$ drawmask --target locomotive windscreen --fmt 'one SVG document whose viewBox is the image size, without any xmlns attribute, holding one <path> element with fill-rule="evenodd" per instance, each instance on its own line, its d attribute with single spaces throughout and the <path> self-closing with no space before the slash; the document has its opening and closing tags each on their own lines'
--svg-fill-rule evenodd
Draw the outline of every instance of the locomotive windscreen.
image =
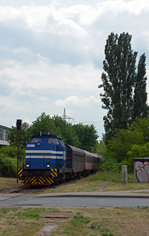
<svg viewBox="0 0 149 236">
<path fill-rule="evenodd" d="M 33 138 L 31 141 L 31 143 L 42 142 L 42 138 Z"/>
</svg>

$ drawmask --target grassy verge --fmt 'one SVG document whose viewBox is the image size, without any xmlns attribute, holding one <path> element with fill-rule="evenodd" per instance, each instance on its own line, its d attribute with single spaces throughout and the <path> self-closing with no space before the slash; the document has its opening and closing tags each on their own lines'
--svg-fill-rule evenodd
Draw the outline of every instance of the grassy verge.
<svg viewBox="0 0 149 236">
<path fill-rule="evenodd" d="M 149 183 L 142 184 L 140 183 L 134 183 L 134 176 L 133 174 L 129 174 L 128 179 L 128 184 L 121 184 L 121 175 L 120 173 L 106 172 L 97 172 L 97 173 L 81 179 L 73 181 L 57 186 L 56 186 L 55 190 L 54 188 L 50 188 L 45 190 L 46 193 L 50 193 L 69 192 L 84 192 L 99 191 L 99 188 L 100 190 L 101 191 L 111 191 L 130 190 L 138 190 L 149 189 Z M 102 189 L 103 188 L 100 188 L 105 182 L 108 182 L 107 186 Z"/>
<path fill-rule="evenodd" d="M 17 184 L 17 182 L 16 178 L 12 178 L 0 177 L 0 190 L 5 189 L 13 188 L 17 188 L 18 187 L 23 185 L 21 183 Z"/>
<path fill-rule="evenodd" d="M 44 225 L 48 225 L 52 220 L 48 218 L 43 218 L 39 216 L 40 212 L 50 211 L 69 212 L 75 212 L 78 214 L 72 218 L 66 220 L 57 226 L 50 234 L 52 236 L 57 236 L 61 235 L 65 236 L 69 235 L 74 236 L 82 235 L 80 236 L 92 236 L 96 235 L 101 236 L 120 236 L 132 235 L 130 236 L 148 235 L 148 223 L 149 213 L 148 208 L 133 208 L 133 210 L 130 208 L 98 208 L 90 209 L 92 208 L 82 209 L 60 209 L 62 210 L 54 209 L 28 208 L 27 209 L 19 208 L 0 208 L 0 235 L 5 236 L 15 235 L 16 236 L 24 236 L 43 235 L 41 231 Z"/>
<path fill-rule="evenodd" d="M 83 192 L 100 191 L 110 191 L 131 190 L 145 190 L 149 189 L 149 183 L 143 183 L 145 184 L 138 183 L 134 183 L 134 175 L 129 173 L 128 178 L 128 184 L 121 184 L 121 175 L 120 173 L 112 172 L 96 172 L 98 173 L 83 178 L 83 177 L 78 180 L 71 181 L 60 185 L 55 188 L 42 189 L 42 192 L 47 193 L 51 193 L 72 192 Z M 15 178 L 4 178 L 0 177 L 0 190 L 6 188 L 13 188 L 18 187 L 22 185 L 20 181 L 18 185 Z M 108 182 L 108 185 L 102 189 L 103 188 L 99 188 L 106 182 Z"/>
<path fill-rule="evenodd" d="M 80 235 L 83 236 L 91 236 L 95 235 L 108 236 L 123 236 L 129 235 L 133 236 L 142 235 L 148 235 L 148 219 L 144 217 L 149 217 L 149 213 L 148 209 L 141 209 L 137 208 L 132 210 L 132 209 L 113 208 L 115 209 L 90 209 L 80 210 L 80 211 L 77 216 L 70 220 L 64 223 L 56 230 L 50 235 L 52 236 L 56 236 L 60 235 L 67 236 L 67 235 L 76 236 Z"/>
<path fill-rule="evenodd" d="M 20 208 L 1 208 L 0 211 L 0 235 L 5 236 L 9 236 L 13 235 L 18 236 L 30 236 L 34 235 L 34 233 L 40 230 L 42 226 L 46 223 L 46 219 L 40 217 L 40 212 L 44 212 L 45 210 L 46 209 L 33 208 L 35 209 L 30 208 L 26 209 Z M 50 210 L 53 211 L 54 211 L 54 209 Z"/>
</svg>

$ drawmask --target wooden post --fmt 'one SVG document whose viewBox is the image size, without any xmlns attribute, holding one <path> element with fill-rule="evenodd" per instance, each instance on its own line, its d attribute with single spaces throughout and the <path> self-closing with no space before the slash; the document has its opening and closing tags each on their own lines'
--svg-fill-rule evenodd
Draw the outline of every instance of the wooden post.
<svg viewBox="0 0 149 236">
<path fill-rule="evenodd" d="M 121 174 L 122 178 L 122 184 L 127 184 L 128 182 L 128 178 L 127 165 L 122 165 L 122 170 Z"/>
</svg>

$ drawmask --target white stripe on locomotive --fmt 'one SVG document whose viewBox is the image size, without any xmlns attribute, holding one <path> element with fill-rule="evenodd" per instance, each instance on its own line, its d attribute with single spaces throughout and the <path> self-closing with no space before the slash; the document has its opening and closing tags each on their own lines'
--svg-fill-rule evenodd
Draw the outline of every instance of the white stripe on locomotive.
<svg viewBox="0 0 149 236">
<path fill-rule="evenodd" d="M 30 155 L 26 156 L 26 159 L 35 158 L 39 158 L 52 159 L 64 159 L 64 157 L 62 156 L 39 156 L 31 155 L 29 156 Z"/>
<path fill-rule="evenodd" d="M 62 154 L 65 152 L 61 151 L 47 150 L 26 150 L 26 153 L 47 153 L 51 154 L 49 153 L 56 154 Z"/>
</svg>

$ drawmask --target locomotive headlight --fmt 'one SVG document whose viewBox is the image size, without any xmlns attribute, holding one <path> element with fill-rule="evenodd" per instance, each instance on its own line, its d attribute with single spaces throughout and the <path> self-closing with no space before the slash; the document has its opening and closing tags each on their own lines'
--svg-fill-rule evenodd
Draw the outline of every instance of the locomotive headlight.
<svg viewBox="0 0 149 236">
<path fill-rule="evenodd" d="M 26 167 L 29 167 L 29 164 L 27 164 Z"/>
<path fill-rule="evenodd" d="M 47 164 L 47 168 L 51 167 L 49 166 L 51 165 Z"/>
</svg>

